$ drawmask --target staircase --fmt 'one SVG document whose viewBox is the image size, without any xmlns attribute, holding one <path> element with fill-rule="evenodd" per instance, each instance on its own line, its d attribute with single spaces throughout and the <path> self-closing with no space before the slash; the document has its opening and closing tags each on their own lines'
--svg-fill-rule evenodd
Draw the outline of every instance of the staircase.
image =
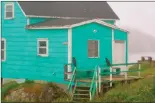
<svg viewBox="0 0 155 103">
<path fill-rule="evenodd" d="M 94 97 L 96 93 L 97 87 L 97 80 L 98 82 L 97 78 L 98 80 L 97 70 L 95 67 L 94 72 L 94 73 L 92 77 L 90 78 L 89 79 L 87 78 L 84 79 L 82 78 L 79 79 L 77 75 L 78 75 L 77 70 L 76 72 L 76 68 L 75 66 L 70 82 L 68 86 L 68 90 L 72 93 L 72 101 L 75 102 L 84 102 L 88 101 L 87 102 L 92 100 Z M 84 82 L 79 81 L 82 80 L 80 79 L 87 80 Z M 86 81 L 88 80 L 90 81 Z"/>
<path fill-rule="evenodd" d="M 77 86 L 73 94 L 72 102 L 73 100 L 73 102 L 77 102 L 82 101 L 83 102 L 91 100 L 90 99 L 90 94 L 89 93 L 90 87 L 86 86 Z"/>
</svg>

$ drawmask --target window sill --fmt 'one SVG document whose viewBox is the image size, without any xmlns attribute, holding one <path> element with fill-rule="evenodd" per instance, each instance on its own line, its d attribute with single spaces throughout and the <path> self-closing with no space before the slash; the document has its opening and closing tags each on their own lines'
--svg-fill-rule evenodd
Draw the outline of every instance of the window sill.
<svg viewBox="0 0 155 103">
<path fill-rule="evenodd" d="M 44 57 L 48 57 L 48 55 L 40 55 L 40 54 L 37 56 Z"/>
<path fill-rule="evenodd" d="M 15 19 L 13 17 L 11 18 L 4 18 L 4 20 L 10 20 Z"/>
<path fill-rule="evenodd" d="M 87 57 L 91 59 L 92 58 L 101 58 L 99 57 Z"/>
<path fill-rule="evenodd" d="M 1 62 L 5 62 L 7 60 L 1 60 Z"/>
</svg>

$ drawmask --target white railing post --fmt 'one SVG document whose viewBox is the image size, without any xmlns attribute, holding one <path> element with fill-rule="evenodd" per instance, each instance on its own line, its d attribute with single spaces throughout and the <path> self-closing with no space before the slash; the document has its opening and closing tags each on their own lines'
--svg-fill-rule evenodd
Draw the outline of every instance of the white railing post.
<svg viewBox="0 0 155 103">
<path fill-rule="evenodd" d="M 137 69 L 139 69 L 138 73 L 138 77 L 142 76 L 140 75 L 141 65 L 142 64 L 139 64 L 139 68 Z"/>
<path fill-rule="evenodd" d="M 112 67 L 110 67 L 110 87 L 112 87 Z"/>
<path fill-rule="evenodd" d="M 90 94 L 90 102 L 92 99 L 91 91 L 89 92 Z"/>
<path fill-rule="evenodd" d="M 102 68 L 98 67 L 98 74 L 99 86 L 99 94 L 101 91 L 101 69 Z"/>
<path fill-rule="evenodd" d="M 72 73 L 71 66 L 72 65 L 68 65 L 68 71 L 66 72 L 70 72 L 67 74 L 67 78 L 70 79 L 71 79 L 71 76 L 73 75 L 69 74 L 71 71 Z"/>
</svg>

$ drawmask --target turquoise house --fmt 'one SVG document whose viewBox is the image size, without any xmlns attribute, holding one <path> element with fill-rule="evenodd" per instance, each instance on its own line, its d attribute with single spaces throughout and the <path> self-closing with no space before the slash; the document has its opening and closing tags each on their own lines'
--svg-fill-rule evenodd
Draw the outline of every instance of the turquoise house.
<svg viewBox="0 0 155 103">
<path fill-rule="evenodd" d="M 105 65 L 105 58 L 109 59 L 111 63 L 128 63 L 128 32 L 125 30 L 115 25 L 115 23 L 119 18 L 110 7 L 107 2 L 55 2 L 28 2 L 30 1 L 22 2 L 24 1 L 16 2 L 8 2 L 2 1 L 1 3 L 2 17 L 1 15 L 2 25 L 1 53 L 2 67 L 2 78 L 26 79 L 35 80 L 43 80 L 56 82 L 61 83 L 67 83 L 66 79 L 70 79 L 70 74 L 64 74 L 67 72 L 72 72 L 71 68 L 64 69 L 65 64 L 71 64 L 73 56 L 76 60 L 77 65 L 77 69 L 82 70 L 86 70 L 93 69 L 97 65 Z"/>
</svg>

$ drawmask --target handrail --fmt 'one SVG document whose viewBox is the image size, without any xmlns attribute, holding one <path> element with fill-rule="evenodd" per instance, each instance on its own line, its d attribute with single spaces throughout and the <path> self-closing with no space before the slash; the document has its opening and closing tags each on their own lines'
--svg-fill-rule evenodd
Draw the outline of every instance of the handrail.
<svg viewBox="0 0 155 103">
<path fill-rule="evenodd" d="M 118 64 L 112 64 L 112 66 L 118 66 L 127 65 L 125 66 L 129 65 L 140 64 L 143 64 L 141 63 L 120 63 Z"/>
<path fill-rule="evenodd" d="M 97 69 L 96 67 L 97 67 L 99 66 L 96 66 L 95 68 L 92 80 L 89 92 L 90 94 L 90 100 L 92 100 L 94 96 L 96 91 L 97 85 L 95 82 L 97 81 L 97 76 L 98 78 L 97 73 Z"/>
<path fill-rule="evenodd" d="M 74 67 L 74 71 L 73 71 L 71 79 L 68 86 L 67 90 L 70 91 L 72 87 L 71 87 L 74 80 L 75 80 L 75 77 L 76 73 L 75 75 L 76 71 L 76 67 Z"/>
<path fill-rule="evenodd" d="M 111 66 L 125 66 L 137 64 L 143 64 L 140 62 L 136 63 L 121 63 L 115 64 L 111 64 Z M 101 65 L 98 65 L 103 68 L 110 67 L 105 64 Z"/>
</svg>

